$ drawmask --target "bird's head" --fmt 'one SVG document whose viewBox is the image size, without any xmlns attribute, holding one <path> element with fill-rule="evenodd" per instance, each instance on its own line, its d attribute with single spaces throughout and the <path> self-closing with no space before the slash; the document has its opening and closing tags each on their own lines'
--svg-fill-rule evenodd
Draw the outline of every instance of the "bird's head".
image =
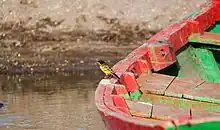
<svg viewBox="0 0 220 130">
<path fill-rule="evenodd" d="M 98 66 L 99 65 L 102 65 L 106 63 L 102 60 L 101 60 L 97 61 Z"/>
</svg>

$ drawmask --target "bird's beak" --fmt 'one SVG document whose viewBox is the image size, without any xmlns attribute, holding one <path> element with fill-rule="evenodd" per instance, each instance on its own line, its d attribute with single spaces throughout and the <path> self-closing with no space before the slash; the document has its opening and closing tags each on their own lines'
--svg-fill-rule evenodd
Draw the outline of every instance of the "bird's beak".
<svg viewBox="0 0 220 130">
<path fill-rule="evenodd" d="M 99 65 L 102 65 L 98 62 L 95 62 Z"/>
</svg>

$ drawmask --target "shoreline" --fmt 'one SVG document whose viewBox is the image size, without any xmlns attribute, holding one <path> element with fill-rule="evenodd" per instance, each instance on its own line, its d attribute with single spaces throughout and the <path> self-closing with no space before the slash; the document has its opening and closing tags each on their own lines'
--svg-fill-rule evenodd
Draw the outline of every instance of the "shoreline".
<svg viewBox="0 0 220 130">
<path fill-rule="evenodd" d="M 72 71 L 76 68 L 75 66 L 93 66 L 95 61 L 98 59 L 102 59 L 108 61 L 112 65 L 125 56 L 134 49 L 138 47 L 148 39 L 164 27 L 176 21 L 179 17 L 194 9 L 204 2 L 204 0 L 197 0 L 192 2 L 170 0 L 163 4 L 164 1 L 154 1 L 150 0 L 143 2 L 133 1 L 133 3 L 127 3 L 124 1 L 100 1 L 98 2 L 93 0 L 91 1 L 83 0 L 78 3 L 67 1 L 58 0 L 54 1 L 50 0 L 44 1 L 23 0 L 19 1 L 5 0 L 0 3 L 0 50 L 0 73 L 10 73 L 17 70 L 23 72 L 31 73 L 35 67 L 37 71 L 44 68 L 55 70 L 58 68 L 61 70 L 65 68 Z M 82 9 L 72 8 L 72 6 L 80 7 Z"/>
</svg>

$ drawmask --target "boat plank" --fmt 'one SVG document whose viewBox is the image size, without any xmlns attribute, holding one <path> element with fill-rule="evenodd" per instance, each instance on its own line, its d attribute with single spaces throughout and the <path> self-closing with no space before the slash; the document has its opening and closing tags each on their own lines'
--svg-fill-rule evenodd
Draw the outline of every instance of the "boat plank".
<svg viewBox="0 0 220 130">
<path fill-rule="evenodd" d="M 178 118 L 186 116 L 190 117 L 190 110 L 189 108 L 185 108 L 175 107 L 169 105 L 163 104 L 153 104 L 152 118 L 158 119 L 165 120 L 176 118 Z"/>
<path fill-rule="evenodd" d="M 191 42 L 194 42 L 202 44 L 209 44 L 216 45 L 220 46 L 220 34 L 215 33 L 211 32 L 205 32 L 203 33 L 205 34 L 201 35 L 198 33 L 194 33 L 190 35 L 188 39 L 190 43 Z"/>
<path fill-rule="evenodd" d="M 184 51 L 177 55 L 177 57 L 180 69 L 179 71 L 179 75 L 177 76 L 186 77 L 191 77 L 204 80 L 210 82 L 220 83 L 220 68 L 218 67 L 218 63 L 217 63 L 212 51 L 208 49 L 202 48 L 198 48 L 191 46 L 184 48 Z"/>
<path fill-rule="evenodd" d="M 203 109 L 211 111 L 220 112 L 220 105 L 215 103 L 205 102 L 198 101 L 194 100 L 190 100 L 182 98 L 171 97 L 159 95 L 149 94 L 143 94 L 140 99 L 140 101 L 148 103 L 153 103 L 151 104 L 158 103 L 164 104 L 174 107 L 188 108 L 197 109 Z"/>
<path fill-rule="evenodd" d="M 183 94 L 183 96 L 184 98 L 196 100 L 201 101 L 209 102 L 214 103 L 218 103 L 219 105 L 220 101 L 220 94 L 219 96 L 220 89 L 220 84 L 218 83 L 204 82 L 204 83 L 195 88 L 191 91 L 185 94 Z"/>
<path fill-rule="evenodd" d="M 151 117 L 152 105 L 153 104 L 147 103 L 136 101 L 126 100 L 127 105 L 131 114 L 131 115 L 144 118 L 149 118 Z"/>
<path fill-rule="evenodd" d="M 195 109 L 191 109 L 192 117 L 192 119 L 199 119 L 207 117 L 219 117 L 220 116 L 220 112 L 216 112 L 204 110 L 199 109 L 201 110 Z"/>
<path fill-rule="evenodd" d="M 177 77 L 171 84 L 165 92 L 165 95 L 168 96 L 182 98 L 184 93 L 188 93 L 189 92 L 194 88 L 196 88 L 196 87 L 206 81 L 189 78 L 181 77 L 182 78 Z"/>
<path fill-rule="evenodd" d="M 140 90 L 144 93 L 150 93 L 154 94 L 163 95 L 165 91 L 170 84 L 175 78 L 174 76 L 170 76 L 159 74 L 154 73 L 150 75 L 145 73 L 141 75 L 140 75 L 138 79 L 137 80 L 137 81 L 140 86 Z"/>
</svg>

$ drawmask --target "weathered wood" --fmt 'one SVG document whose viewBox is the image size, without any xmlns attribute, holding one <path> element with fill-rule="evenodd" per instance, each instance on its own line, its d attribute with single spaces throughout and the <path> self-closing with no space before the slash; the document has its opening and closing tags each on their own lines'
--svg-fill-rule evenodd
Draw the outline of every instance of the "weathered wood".
<svg viewBox="0 0 220 130">
<path fill-rule="evenodd" d="M 170 96 L 175 97 L 182 98 L 184 93 L 187 93 L 191 91 L 191 90 L 204 82 L 203 80 L 198 80 L 190 78 L 179 78 L 177 77 L 171 84 L 165 92 L 166 97 L 167 96 Z"/>
<path fill-rule="evenodd" d="M 139 59 L 141 60 L 137 60 L 134 64 L 134 68 L 135 72 L 138 76 L 145 72 L 147 73 L 151 73 L 150 67 L 151 69 L 150 64 L 147 60 Z"/>
<path fill-rule="evenodd" d="M 127 73 L 122 74 L 120 79 L 122 84 L 125 85 L 126 88 L 128 92 L 132 92 L 136 90 L 138 87 L 137 83 L 135 79 L 134 74 L 130 72 L 125 72 Z"/>
<path fill-rule="evenodd" d="M 219 117 L 220 116 L 220 112 L 216 112 L 210 111 L 199 109 L 191 109 L 192 119 L 198 119 L 210 117 Z"/>
<path fill-rule="evenodd" d="M 125 98 L 126 99 L 130 99 L 130 97 L 128 92 L 125 86 L 123 85 L 117 84 L 113 87 L 115 88 L 115 94 L 119 95 Z"/>
<path fill-rule="evenodd" d="M 158 71 L 163 69 L 169 66 L 170 65 L 172 65 L 176 60 L 175 52 L 174 51 L 172 47 L 170 42 L 166 40 L 159 40 L 161 41 L 157 40 L 159 41 L 154 41 L 154 42 L 148 45 L 148 54 L 150 61 L 151 64 L 154 71 Z"/>
<path fill-rule="evenodd" d="M 149 118 L 151 117 L 152 105 L 153 104 L 147 103 L 136 101 L 134 101 L 126 100 L 127 105 L 131 114 L 134 116 L 146 118 L 146 117 Z"/>
<path fill-rule="evenodd" d="M 208 44 L 220 46 L 220 34 L 215 33 L 211 32 L 205 32 L 203 33 L 205 34 L 201 35 L 198 33 L 191 34 L 188 39 L 190 41 L 188 42 L 193 42 L 203 44 Z"/>
<path fill-rule="evenodd" d="M 173 119 L 171 118 L 176 118 L 184 116 L 186 116 L 190 117 L 190 109 L 184 108 L 174 107 L 169 105 L 154 103 L 153 106 L 152 118 L 164 120 Z"/>
<path fill-rule="evenodd" d="M 140 86 L 140 90 L 144 93 L 151 93 L 156 94 L 163 95 L 166 89 L 174 79 L 176 77 L 170 76 L 159 74 L 154 73 L 150 75 L 149 75 L 145 73 L 138 77 L 137 81 Z"/>
<path fill-rule="evenodd" d="M 194 100 L 190 100 L 181 98 L 177 98 L 164 96 L 151 94 L 143 94 L 140 99 L 140 101 L 148 103 L 157 103 L 166 104 L 174 107 L 189 108 L 199 109 L 203 109 L 211 111 L 220 112 L 220 105 L 218 104 L 211 103 L 207 102 L 202 102 Z"/>
<path fill-rule="evenodd" d="M 200 101 L 204 101 L 213 103 L 217 103 L 220 104 L 220 84 L 216 83 L 204 82 L 204 83 L 195 88 L 191 91 L 187 93 L 183 94 L 183 97 L 189 99 L 197 100 Z"/>
<path fill-rule="evenodd" d="M 196 66 L 201 66 L 201 69 L 203 69 L 203 76 L 202 74 L 201 79 L 206 80 L 204 81 L 211 82 L 220 83 L 220 68 L 219 68 L 214 56 L 213 57 L 213 53 L 210 50 L 201 48 L 197 48 L 196 51 L 196 58 L 197 56 L 199 58 L 199 62 L 197 62 Z M 200 72 L 199 74 L 201 74 Z M 198 68 L 197 69 L 198 71 Z"/>
<path fill-rule="evenodd" d="M 217 64 L 214 56 L 213 55 L 212 51 L 207 49 L 201 48 L 196 48 L 192 46 L 190 46 L 186 48 L 177 55 L 178 62 L 180 66 L 180 71 L 181 77 L 191 77 L 204 80 L 209 82 L 213 82 L 220 83 L 220 69 Z"/>
</svg>

